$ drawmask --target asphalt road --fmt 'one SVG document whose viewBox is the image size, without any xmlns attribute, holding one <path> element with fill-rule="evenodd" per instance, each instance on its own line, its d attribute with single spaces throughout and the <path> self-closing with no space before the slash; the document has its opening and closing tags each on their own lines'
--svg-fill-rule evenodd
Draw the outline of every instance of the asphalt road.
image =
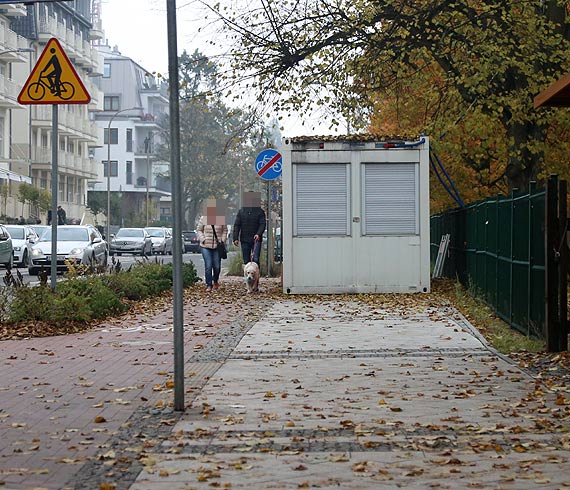
<svg viewBox="0 0 570 490">
<path fill-rule="evenodd" d="M 183 262 L 193 262 L 196 268 L 197 273 L 199 277 L 203 277 L 204 273 L 204 263 L 201 254 L 195 253 L 185 253 L 183 256 Z M 124 269 L 135 262 L 141 260 L 140 256 L 123 255 L 119 257 L 117 255 L 114 259 L 120 261 Z M 29 276 L 27 267 L 18 267 L 18 269 L 22 275 L 25 283 L 29 284 L 33 284 L 38 282 L 37 276 Z M 157 260 L 163 263 L 172 263 L 172 255 L 153 255 L 148 258 L 149 261 L 153 261 Z M 0 269 L 0 276 L 4 277 L 5 271 L 4 269 Z M 0 280 L 0 286 L 4 286 L 4 282 Z M 62 276 L 63 275 L 58 275 L 58 281 Z"/>
</svg>

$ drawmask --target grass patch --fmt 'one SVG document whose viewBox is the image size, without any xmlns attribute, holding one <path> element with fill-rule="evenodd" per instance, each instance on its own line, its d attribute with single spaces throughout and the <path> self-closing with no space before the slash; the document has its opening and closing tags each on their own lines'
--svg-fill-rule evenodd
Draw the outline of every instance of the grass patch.
<svg viewBox="0 0 570 490">
<path fill-rule="evenodd" d="M 545 344 L 543 340 L 525 336 L 512 328 L 495 314 L 492 309 L 480 299 L 474 296 L 459 283 L 451 280 L 434 280 L 435 289 L 442 292 L 446 297 L 479 331 L 496 350 L 504 354 L 523 351 L 530 352 L 541 352 L 545 350 Z"/>
</svg>

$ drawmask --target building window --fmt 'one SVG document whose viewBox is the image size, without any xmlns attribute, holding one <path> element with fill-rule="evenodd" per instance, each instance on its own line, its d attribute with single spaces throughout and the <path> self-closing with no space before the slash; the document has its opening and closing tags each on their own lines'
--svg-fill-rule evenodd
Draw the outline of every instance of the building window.
<svg viewBox="0 0 570 490">
<path fill-rule="evenodd" d="M 130 184 L 132 185 L 133 178 L 132 165 L 132 161 L 126 161 L 126 184 Z"/>
<path fill-rule="evenodd" d="M 104 63 L 104 71 L 103 78 L 110 78 L 111 74 L 111 64 L 109 63 Z"/>
<path fill-rule="evenodd" d="M 171 208 L 169 207 L 161 207 L 160 210 L 160 214 L 163 216 L 170 216 L 171 214 Z"/>
<path fill-rule="evenodd" d="M 131 128 L 127 128 L 126 131 L 126 150 L 127 152 L 131 152 L 133 151 L 133 147 L 132 130 Z"/>
<path fill-rule="evenodd" d="M 118 128 L 110 128 L 110 144 L 118 144 Z M 104 131 L 104 144 L 109 144 L 109 128 L 105 128 Z"/>
<path fill-rule="evenodd" d="M 59 149 L 62 151 L 65 151 L 66 149 L 66 144 L 65 139 L 60 139 L 59 145 Z"/>
<path fill-rule="evenodd" d="M 104 96 L 104 110 L 107 111 L 118 111 L 120 106 L 119 101 L 120 103 L 120 99 L 119 96 Z"/>
<path fill-rule="evenodd" d="M 111 172 L 110 176 L 113 177 L 117 177 L 118 175 L 118 161 L 113 161 L 112 159 L 111 164 Z M 103 166 L 104 170 L 104 177 L 107 177 L 107 161 L 102 161 Z"/>
</svg>

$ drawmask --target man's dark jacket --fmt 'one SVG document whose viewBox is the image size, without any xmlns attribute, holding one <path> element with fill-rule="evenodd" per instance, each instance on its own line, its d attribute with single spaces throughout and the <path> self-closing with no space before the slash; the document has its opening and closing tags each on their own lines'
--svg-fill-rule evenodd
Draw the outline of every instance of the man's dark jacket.
<svg viewBox="0 0 570 490">
<path fill-rule="evenodd" d="M 233 228 L 233 241 L 238 240 L 245 243 L 254 243 L 254 235 L 258 235 L 261 239 L 266 227 L 266 215 L 262 208 L 258 207 L 243 207 L 238 211 Z"/>
</svg>

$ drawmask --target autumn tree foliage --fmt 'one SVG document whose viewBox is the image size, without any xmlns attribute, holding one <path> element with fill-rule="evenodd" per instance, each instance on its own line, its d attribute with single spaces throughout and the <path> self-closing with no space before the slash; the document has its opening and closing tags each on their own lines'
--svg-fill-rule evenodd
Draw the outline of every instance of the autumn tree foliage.
<svg viewBox="0 0 570 490">
<path fill-rule="evenodd" d="M 450 141 L 440 152 L 444 155 L 452 154 L 455 159 L 453 168 L 473 186 L 482 184 L 486 189 L 525 188 L 544 171 L 552 125 L 565 125 L 552 110 L 533 110 L 533 97 L 570 69 L 570 32 L 566 3 L 557 1 L 471 0 L 385 0 L 262 0 L 253 4 L 212 7 L 233 39 L 232 64 L 234 77 L 247 80 L 264 98 L 271 94 L 280 94 L 274 106 L 279 110 L 304 110 L 311 104 L 329 105 L 349 119 L 353 128 L 366 127 L 371 121 L 374 128 L 427 132 L 437 143 Z M 447 132 L 447 140 L 439 137 Z"/>
</svg>

